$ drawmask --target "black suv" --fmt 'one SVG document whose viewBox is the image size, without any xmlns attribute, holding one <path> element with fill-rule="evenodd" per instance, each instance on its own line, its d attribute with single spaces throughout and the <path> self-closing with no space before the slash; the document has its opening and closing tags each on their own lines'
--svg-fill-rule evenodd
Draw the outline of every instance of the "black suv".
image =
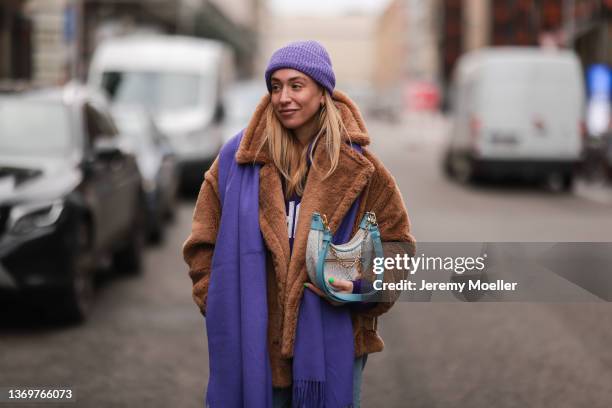
<svg viewBox="0 0 612 408">
<path fill-rule="evenodd" d="M 45 305 L 67 318 L 77 321 L 85 319 L 92 304 L 94 275 L 102 262 L 114 259 L 118 267 L 134 272 L 139 270 L 144 237 L 142 210 L 142 181 L 134 157 L 123 152 L 117 142 L 117 131 L 109 114 L 103 97 L 78 85 L 70 85 L 60 89 L 31 92 L 0 97 L 0 289 L 5 290 L 41 293 L 53 295 Z"/>
</svg>

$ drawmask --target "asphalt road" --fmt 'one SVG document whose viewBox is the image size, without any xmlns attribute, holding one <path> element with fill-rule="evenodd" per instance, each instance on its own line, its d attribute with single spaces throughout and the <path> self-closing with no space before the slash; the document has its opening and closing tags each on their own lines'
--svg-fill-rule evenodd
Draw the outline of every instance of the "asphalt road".
<svg viewBox="0 0 612 408">
<path fill-rule="evenodd" d="M 612 403 L 612 306 L 608 303 L 458 303 L 397 303 L 390 313 L 381 319 L 381 334 L 386 344 L 386 351 L 370 357 L 364 376 L 364 407 L 610 407 Z M 589 200 L 592 195 L 587 188 L 578 188 L 574 194 L 559 194 L 527 183 L 483 184 L 468 187 L 446 180 L 440 168 L 440 159 L 444 145 L 443 132 L 438 124 L 426 121 L 409 127 L 403 133 L 382 124 L 371 126 L 369 132 L 386 137 L 376 139 L 373 146 L 395 177 L 403 194 L 417 240 L 423 242 L 487 241 L 494 242 L 612 242 L 612 203 Z"/>
<path fill-rule="evenodd" d="M 378 323 L 387 348 L 368 359 L 362 392 L 364 407 L 612 407 L 612 308 L 610 303 L 454 303 L 399 303 Z M 60 386 L 73 388 L 77 401 L 64 406 L 93 407 L 201 407 L 207 379 L 207 349 L 203 320 L 190 298 L 190 282 L 180 254 L 181 244 L 188 234 L 194 201 L 182 202 L 176 221 L 169 227 L 165 244 L 147 250 L 144 275 L 137 277 L 113 277 L 100 285 L 94 310 L 86 325 L 74 327 L 39 323 L 37 311 L 25 311 L 27 304 L 11 303 L 0 312 L 0 386 Z M 440 170 L 439 160 L 442 132 L 440 125 L 423 122 L 402 126 L 369 122 L 375 150 L 397 179 L 412 221 L 413 232 L 419 241 L 612 241 L 612 204 L 590 200 L 581 194 L 558 194 L 527 185 L 497 185 L 463 186 L 446 180 Z"/>
</svg>

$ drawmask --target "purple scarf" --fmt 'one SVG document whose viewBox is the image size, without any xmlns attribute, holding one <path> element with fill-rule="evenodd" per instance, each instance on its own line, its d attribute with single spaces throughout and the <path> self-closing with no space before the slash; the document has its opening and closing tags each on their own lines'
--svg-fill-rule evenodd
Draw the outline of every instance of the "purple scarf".
<svg viewBox="0 0 612 408">
<path fill-rule="evenodd" d="M 206 322 L 209 351 L 210 374 L 205 405 L 211 408 L 272 408 L 272 387 L 271 370 L 267 344 L 268 313 L 266 275 L 266 249 L 259 225 L 259 179 L 260 165 L 238 165 L 234 157 L 242 138 L 242 131 L 222 148 L 219 160 L 219 189 L 221 208 L 221 219 L 212 262 L 212 269 L 208 295 Z M 352 324 L 348 308 L 332 306 L 309 290 L 305 290 L 299 312 L 293 359 L 293 408 L 344 408 L 352 406 L 352 373 L 354 356 Z M 359 198 L 353 204 L 334 236 L 334 243 L 348 242 L 356 217 L 359 204 Z M 360 146 L 353 146 L 360 151 Z"/>
</svg>

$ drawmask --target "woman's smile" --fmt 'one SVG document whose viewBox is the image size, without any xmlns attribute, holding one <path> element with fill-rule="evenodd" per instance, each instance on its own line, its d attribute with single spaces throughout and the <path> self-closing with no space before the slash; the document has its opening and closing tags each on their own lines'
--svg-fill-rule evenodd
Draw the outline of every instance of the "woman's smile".
<svg viewBox="0 0 612 408">
<path fill-rule="evenodd" d="M 300 109 L 286 109 L 284 110 L 280 110 L 279 113 L 282 117 L 287 118 L 291 117 Z"/>
</svg>

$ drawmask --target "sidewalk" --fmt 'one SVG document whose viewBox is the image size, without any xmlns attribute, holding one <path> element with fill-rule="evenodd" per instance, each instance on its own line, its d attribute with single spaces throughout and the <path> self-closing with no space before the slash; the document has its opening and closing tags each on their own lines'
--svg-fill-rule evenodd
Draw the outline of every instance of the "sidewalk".
<svg viewBox="0 0 612 408">
<path fill-rule="evenodd" d="M 406 131 L 405 135 L 410 139 L 414 139 L 418 141 L 438 144 L 446 139 L 449 129 L 450 122 L 449 118 L 438 112 L 413 112 L 404 114 L 401 118 L 401 125 Z"/>
<path fill-rule="evenodd" d="M 607 184 L 600 182 L 591 182 L 578 178 L 575 183 L 574 190 L 575 195 L 589 200 L 595 202 L 606 205 L 612 205 L 612 184 Z"/>
</svg>

